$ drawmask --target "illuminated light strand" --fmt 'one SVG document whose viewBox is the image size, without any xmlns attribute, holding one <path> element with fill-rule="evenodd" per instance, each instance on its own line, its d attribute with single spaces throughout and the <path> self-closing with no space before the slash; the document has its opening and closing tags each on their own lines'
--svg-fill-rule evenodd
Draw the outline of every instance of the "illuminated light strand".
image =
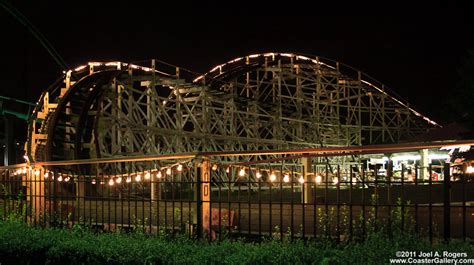
<svg viewBox="0 0 474 265">
<path fill-rule="evenodd" d="M 304 184 L 305 182 L 304 178 L 302 175 L 298 180 L 300 184 Z"/>
<path fill-rule="evenodd" d="M 318 174 L 315 178 L 315 182 L 316 184 L 320 184 L 322 181 L 322 177 L 319 175 Z"/>
<path fill-rule="evenodd" d="M 273 173 L 271 173 L 270 178 L 269 178 L 271 182 L 274 182 L 276 179 L 276 175 Z"/>
</svg>

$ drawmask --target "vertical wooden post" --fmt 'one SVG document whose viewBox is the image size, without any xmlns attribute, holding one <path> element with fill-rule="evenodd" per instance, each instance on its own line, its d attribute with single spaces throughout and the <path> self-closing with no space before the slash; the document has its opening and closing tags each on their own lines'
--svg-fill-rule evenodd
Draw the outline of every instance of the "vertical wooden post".
<svg viewBox="0 0 474 265">
<path fill-rule="evenodd" d="M 444 186 L 443 184 L 444 190 L 444 240 L 449 243 L 450 237 L 450 218 L 450 194 L 451 190 L 450 175 L 450 163 L 446 163 L 444 166 L 444 182 Z"/>
<path fill-rule="evenodd" d="M 39 168 L 38 169 L 34 169 L 32 172 L 33 182 L 33 189 L 32 193 L 34 198 L 34 200 L 35 219 L 39 222 L 42 214 L 44 215 L 46 212 L 45 197 L 45 193 L 44 191 L 45 189 L 44 170 Z M 39 174 L 35 173 L 38 172 Z"/>
<path fill-rule="evenodd" d="M 311 169 L 311 158 L 306 157 L 302 157 L 301 160 L 303 172 L 302 172 L 304 180 L 302 195 L 302 202 L 305 204 L 312 203 L 313 196 L 312 192 L 310 175 Z"/>
<path fill-rule="evenodd" d="M 428 180 L 431 176 L 428 175 L 428 168 L 429 160 L 428 153 L 428 149 L 423 149 L 421 150 L 420 151 L 420 164 L 419 168 L 420 172 L 419 173 L 420 179 L 424 181 Z"/>
<path fill-rule="evenodd" d="M 210 233 L 210 213 L 211 215 L 210 206 L 210 198 L 211 194 L 210 185 L 210 172 L 211 168 L 210 166 L 210 162 L 208 158 L 203 158 L 200 162 L 197 172 L 196 177 L 196 213 L 197 221 L 196 219 L 197 229 L 197 237 L 202 238 L 203 231 Z"/>
</svg>

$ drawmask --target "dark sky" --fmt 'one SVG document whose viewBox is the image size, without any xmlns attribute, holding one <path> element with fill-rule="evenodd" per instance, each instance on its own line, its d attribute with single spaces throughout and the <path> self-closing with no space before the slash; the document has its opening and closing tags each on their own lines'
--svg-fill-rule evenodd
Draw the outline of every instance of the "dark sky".
<svg viewBox="0 0 474 265">
<path fill-rule="evenodd" d="M 90 61 L 112 60 L 137 61 L 155 58 L 199 72 L 203 72 L 218 64 L 237 57 L 258 52 L 298 52 L 317 55 L 337 60 L 359 69 L 377 79 L 406 99 L 423 113 L 436 120 L 439 116 L 439 106 L 456 82 L 456 72 L 469 48 L 473 49 L 473 23 L 469 16 L 469 8 L 456 3 L 442 4 L 431 1 L 422 5 L 391 6 L 384 3 L 378 6 L 354 4 L 347 7 L 340 1 L 333 6 L 310 5 L 300 2 L 281 4 L 275 1 L 271 4 L 257 6 L 253 3 L 241 3 L 237 1 L 222 1 L 217 4 L 190 4 L 176 1 L 176 6 L 163 5 L 149 6 L 138 1 L 118 2 L 103 7 L 81 1 L 63 1 L 59 4 L 35 4 L 31 1 L 9 1 L 38 28 L 72 68 Z M 2 83 L 0 94 L 12 96 L 35 102 L 41 91 L 60 75 L 61 69 L 30 33 L 4 10 L 0 10 L 0 26 L 2 37 L 0 79 Z"/>
</svg>

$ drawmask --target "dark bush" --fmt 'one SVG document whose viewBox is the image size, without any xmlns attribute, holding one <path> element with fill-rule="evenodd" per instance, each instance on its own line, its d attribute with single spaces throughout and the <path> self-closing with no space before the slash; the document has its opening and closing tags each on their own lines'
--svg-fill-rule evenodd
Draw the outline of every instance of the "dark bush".
<svg viewBox="0 0 474 265">
<path fill-rule="evenodd" d="M 452 242 L 448 245 L 442 244 L 432 245 L 415 237 L 405 236 L 388 240 L 382 233 L 375 233 L 368 236 L 367 240 L 360 242 L 352 242 L 337 244 L 328 241 L 318 242 L 307 242 L 299 241 L 282 243 L 270 240 L 259 243 L 246 243 L 242 241 L 227 241 L 212 243 L 198 241 L 180 237 L 170 240 L 162 236 L 152 236 L 141 233 L 95 233 L 85 228 L 61 229 L 53 228 L 45 229 L 32 227 L 20 222 L 0 222 L 0 264 L 7 264 L 351 264 L 379 264 L 388 263 L 390 258 L 394 258 L 396 251 L 401 250 L 418 251 L 423 250 L 461 252 L 466 252 L 469 258 L 474 258 L 474 246 L 460 242 Z"/>
</svg>

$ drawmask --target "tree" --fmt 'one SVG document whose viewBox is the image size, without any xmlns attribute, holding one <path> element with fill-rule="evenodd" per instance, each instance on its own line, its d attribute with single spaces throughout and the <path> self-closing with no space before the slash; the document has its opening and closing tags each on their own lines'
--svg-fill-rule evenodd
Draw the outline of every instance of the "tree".
<svg viewBox="0 0 474 265">
<path fill-rule="evenodd" d="M 470 138 L 474 138 L 474 50 L 468 50 L 467 55 L 458 71 L 457 70 L 458 78 L 455 87 L 449 94 L 445 113 L 446 120 L 458 123 L 464 126 L 470 132 L 464 137 Z"/>
</svg>

